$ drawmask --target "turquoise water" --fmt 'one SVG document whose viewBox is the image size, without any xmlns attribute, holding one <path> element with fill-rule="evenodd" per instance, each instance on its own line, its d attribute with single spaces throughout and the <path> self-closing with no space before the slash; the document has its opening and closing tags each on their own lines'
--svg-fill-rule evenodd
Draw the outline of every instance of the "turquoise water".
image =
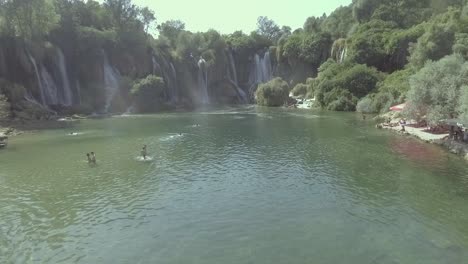
<svg viewBox="0 0 468 264">
<path fill-rule="evenodd" d="M 101 120 L 86 120 L 69 129 L 52 130 L 11 138 L 8 148 L 0 152 L 0 263 L 217 263 L 360 263 L 468 263 L 468 168 L 467 163 L 435 146 L 375 129 L 367 122 L 352 114 L 245 107 L 203 112 L 117 117 Z M 85 153 L 96 151 L 98 165 L 87 165 Z M 149 160 L 143 162 L 139 156 L 143 144 L 148 144 Z"/>
</svg>

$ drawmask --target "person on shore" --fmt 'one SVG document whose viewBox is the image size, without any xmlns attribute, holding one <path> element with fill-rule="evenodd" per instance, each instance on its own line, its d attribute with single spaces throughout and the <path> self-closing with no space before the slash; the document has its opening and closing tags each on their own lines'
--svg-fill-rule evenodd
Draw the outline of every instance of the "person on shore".
<svg viewBox="0 0 468 264">
<path fill-rule="evenodd" d="M 144 160 L 146 160 L 147 154 L 147 145 L 144 145 L 141 151 L 141 156 L 142 156 Z"/>
<path fill-rule="evenodd" d="M 400 119 L 401 131 L 405 132 L 406 131 L 405 128 L 406 124 L 406 120 L 402 119 L 401 121 Z"/>
<path fill-rule="evenodd" d="M 95 164 L 97 163 L 96 158 L 96 156 L 94 152 L 91 152 L 91 161 L 94 165 Z"/>
</svg>

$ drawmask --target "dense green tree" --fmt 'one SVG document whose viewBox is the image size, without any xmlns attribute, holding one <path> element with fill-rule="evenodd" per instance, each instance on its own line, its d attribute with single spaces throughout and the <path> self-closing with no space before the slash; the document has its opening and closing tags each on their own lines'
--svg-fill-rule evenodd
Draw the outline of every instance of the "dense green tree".
<svg viewBox="0 0 468 264">
<path fill-rule="evenodd" d="M 444 119 L 456 118 L 459 114 L 460 104 L 461 88 L 466 85 L 466 81 L 468 77 L 468 63 L 459 55 L 450 55 L 436 62 L 429 62 L 417 73 L 411 77 L 410 82 L 411 88 L 408 94 L 408 101 L 407 116 L 418 120 L 425 117 L 431 124 L 437 124 Z"/>
<path fill-rule="evenodd" d="M 148 34 L 148 30 L 150 29 L 152 24 L 156 22 L 156 17 L 154 11 L 151 10 L 147 7 L 145 7 L 140 10 L 140 18 L 143 24 L 144 28 L 146 34 Z"/>
<path fill-rule="evenodd" d="M 257 104 L 264 106 L 271 106 L 275 107 L 284 105 L 287 100 L 289 96 L 289 86 L 285 81 L 280 78 L 276 78 L 265 84 L 261 84 L 258 88 L 256 92 L 256 98 Z"/>
<path fill-rule="evenodd" d="M 29 40 L 40 39 L 44 37 L 52 30 L 57 27 L 60 19 L 51 0 L 12 0 L 6 1 L 3 5 L 5 18 L 5 24 L 7 32 L 12 35 L 21 37 Z"/>
<path fill-rule="evenodd" d="M 131 94 L 135 101 L 135 105 L 139 112 L 151 112 L 156 110 L 160 108 L 161 106 L 162 100 L 164 94 L 165 86 L 163 79 L 154 75 L 150 75 L 145 78 L 137 81 L 135 83 L 131 89 Z"/>
<path fill-rule="evenodd" d="M 265 16 L 259 16 L 257 20 L 257 33 L 262 36 L 268 38 L 271 42 L 276 43 L 281 36 L 282 32 L 279 26 L 272 20 Z"/>
</svg>

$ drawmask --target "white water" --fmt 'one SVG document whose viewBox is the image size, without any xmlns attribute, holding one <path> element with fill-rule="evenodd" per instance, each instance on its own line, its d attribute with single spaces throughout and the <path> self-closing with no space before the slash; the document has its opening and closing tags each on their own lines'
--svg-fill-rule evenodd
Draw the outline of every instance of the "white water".
<svg viewBox="0 0 468 264">
<path fill-rule="evenodd" d="M 198 62 L 198 85 L 199 99 L 202 104 L 208 104 L 209 102 L 208 89 L 208 75 L 206 67 L 206 62 L 202 57 Z"/>
<path fill-rule="evenodd" d="M 344 47 L 340 55 L 339 63 L 343 63 L 346 58 L 347 54 L 347 47 Z"/>
<path fill-rule="evenodd" d="M 251 87 L 251 93 L 253 93 L 255 88 L 260 84 L 265 83 L 273 79 L 271 60 L 269 51 L 266 51 L 262 59 L 258 54 L 255 54 L 254 59 L 249 78 L 249 82 Z"/>
<path fill-rule="evenodd" d="M 42 85 L 42 83 L 39 72 L 37 64 L 35 60 L 29 52 L 27 52 L 29 58 L 34 68 L 35 73 L 36 77 L 36 80 L 39 87 L 40 95 L 40 100 L 43 105 L 46 105 L 45 96 Z"/>
<path fill-rule="evenodd" d="M 173 102 L 177 102 L 178 100 L 178 95 L 177 78 L 175 69 L 173 64 L 168 62 L 167 61 L 163 56 L 161 60 L 162 64 L 162 65 L 159 63 L 155 56 L 152 57 L 153 69 L 153 74 L 155 74 L 159 71 L 160 71 L 165 82 L 168 90 L 168 99 Z"/>
<path fill-rule="evenodd" d="M 234 86 L 241 102 L 246 103 L 247 101 L 247 97 L 245 92 L 239 87 L 237 75 L 234 58 L 232 54 L 232 51 L 228 51 L 227 54 L 228 62 L 229 60 L 228 67 L 228 78 L 229 80 Z"/>
<path fill-rule="evenodd" d="M 41 65 L 40 70 L 40 74 L 41 78 L 44 97 L 45 101 L 47 105 L 59 105 L 60 103 L 59 99 L 58 98 L 58 91 L 57 86 L 55 82 L 50 73 L 49 73 L 44 65 Z"/>
<path fill-rule="evenodd" d="M 109 62 L 108 57 L 104 50 L 102 51 L 103 55 L 103 64 L 104 80 L 106 99 L 104 110 L 107 113 L 114 97 L 119 88 L 119 83 L 120 75 L 116 69 L 111 66 Z"/>
<path fill-rule="evenodd" d="M 73 95 L 70 84 L 67 71 L 66 68 L 66 63 L 65 58 L 61 49 L 57 47 L 57 52 L 56 63 L 60 71 L 61 78 L 62 84 L 60 96 L 60 103 L 65 106 L 71 106 L 73 103 Z"/>
</svg>

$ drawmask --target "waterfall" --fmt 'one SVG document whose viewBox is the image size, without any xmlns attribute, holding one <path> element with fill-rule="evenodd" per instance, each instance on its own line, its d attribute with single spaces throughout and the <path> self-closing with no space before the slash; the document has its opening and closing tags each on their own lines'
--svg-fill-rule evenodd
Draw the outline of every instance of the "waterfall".
<svg viewBox="0 0 468 264">
<path fill-rule="evenodd" d="M 27 53 L 29 58 L 33 66 L 35 72 L 36 78 L 37 83 L 39 88 L 40 94 L 40 100 L 43 105 L 46 105 L 45 96 L 42 85 L 42 83 L 39 72 L 37 64 L 35 60 L 32 55 L 28 52 Z"/>
<path fill-rule="evenodd" d="M 255 54 L 249 77 L 250 91 L 252 94 L 256 88 L 259 84 L 265 83 L 273 79 L 271 60 L 269 51 L 266 51 L 262 59 L 259 54 Z"/>
<path fill-rule="evenodd" d="M 228 51 L 229 70 L 228 72 L 230 77 L 232 81 L 238 85 L 237 70 L 236 72 L 235 62 L 232 53 L 232 51 Z"/>
<path fill-rule="evenodd" d="M 338 39 L 333 43 L 331 51 L 331 57 L 338 63 L 343 63 L 345 60 L 346 59 L 348 50 L 347 47 L 346 39 Z"/>
<path fill-rule="evenodd" d="M 40 73 L 42 84 L 44 99 L 46 105 L 59 105 L 60 103 L 58 96 L 58 90 L 54 80 L 51 75 L 47 70 L 45 66 L 41 65 L 40 69 Z"/>
<path fill-rule="evenodd" d="M 102 49 L 103 59 L 104 84 L 105 86 L 104 88 L 106 96 L 106 100 L 104 110 L 107 113 L 114 97 L 119 88 L 119 83 L 120 75 L 118 71 L 110 65 L 107 54 Z"/>
<path fill-rule="evenodd" d="M 57 52 L 56 63 L 59 69 L 60 73 L 61 81 L 62 84 L 60 96 L 60 103 L 65 106 L 71 106 L 73 103 L 73 94 L 71 89 L 67 71 L 66 68 L 66 63 L 65 58 L 61 49 L 57 47 Z"/>
<path fill-rule="evenodd" d="M 247 102 L 247 97 L 244 91 L 239 87 L 238 83 L 237 72 L 236 70 L 234 58 L 230 49 L 228 52 L 227 50 L 228 67 L 227 74 L 229 82 L 235 87 L 236 92 L 239 96 L 239 100 L 244 103 Z"/>
<path fill-rule="evenodd" d="M 341 63 L 343 63 L 346 57 L 347 53 L 347 47 L 344 47 L 342 51 L 341 52 L 340 57 L 338 62 Z"/>
<path fill-rule="evenodd" d="M 206 62 L 201 56 L 198 62 L 198 80 L 199 98 L 202 104 L 208 104 L 209 102 L 208 89 L 208 75 L 206 67 Z"/>
<path fill-rule="evenodd" d="M 172 79 L 172 87 L 170 88 L 171 92 L 171 100 L 179 101 L 178 100 L 178 91 L 177 80 L 177 76 L 175 68 L 172 62 L 170 62 L 170 66 Z"/>
<path fill-rule="evenodd" d="M 178 100 L 178 94 L 177 77 L 176 72 L 174 66 L 171 62 L 167 62 L 167 61 L 163 56 L 161 60 L 162 65 L 158 63 L 158 61 L 155 56 L 152 57 L 153 69 L 153 74 L 155 75 L 159 72 L 161 73 L 165 83 L 168 90 L 168 94 L 167 95 L 169 100 L 173 102 L 177 102 Z"/>
</svg>

